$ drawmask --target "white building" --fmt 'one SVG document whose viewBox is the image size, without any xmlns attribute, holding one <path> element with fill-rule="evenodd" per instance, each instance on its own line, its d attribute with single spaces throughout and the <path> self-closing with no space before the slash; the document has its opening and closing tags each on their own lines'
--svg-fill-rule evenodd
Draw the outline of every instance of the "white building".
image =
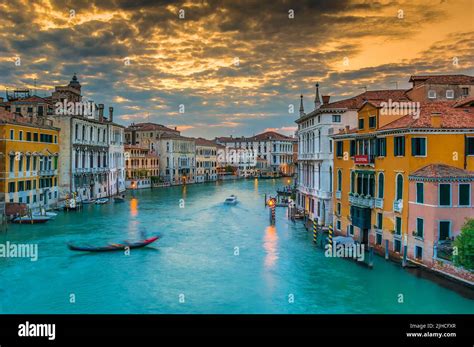
<svg viewBox="0 0 474 347">
<path fill-rule="evenodd" d="M 67 113 L 60 114 L 54 113 L 51 117 L 54 126 L 60 128 L 61 136 L 60 143 L 59 189 L 60 199 L 65 199 L 69 194 L 76 192 L 79 199 L 94 199 L 111 195 L 110 185 L 109 150 L 109 128 L 118 126 L 110 122 L 111 114 L 108 119 L 103 116 L 104 105 L 93 106 L 98 113 L 93 116 Z M 67 86 L 55 87 L 52 97 L 53 102 L 63 101 L 82 102 L 81 87 L 75 75 Z M 114 153 L 120 150 L 123 154 L 123 149 L 114 149 Z"/>
<path fill-rule="evenodd" d="M 124 127 L 113 122 L 113 107 L 109 107 L 109 123 L 107 124 L 108 128 L 108 138 L 109 174 L 108 180 L 109 184 L 109 195 L 115 195 L 125 191 L 125 163 L 124 144 L 125 140 L 124 133 Z"/>
<path fill-rule="evenodd" d="M 306 211 L 312 221 L 316 217 L 319 224 L 327 226 L 333 222 L 332 200 L 333 196 L 333 141 L 329 136 L 346 128 L 357 128 L 357 112 L 366 100 L 386 100 L 390 98 L 397 99 L 404 90 L 383 90 L 367 91 L 354 97 L 330 103 L 330 96 L 322 96 L 321 104 L 319 92 L 319 84 L 316 84 L 316 94 L 314 102 L 314 110 L 306 115 L 303 106 L 303 96 L 301 96 L 300 109 L 300 116 L 296 121 L 298 128 L 297 132 L 298 140 L 298 189 L 296 201 L 298 207 Z M 337 199 L 340 192 L 336 191 L 334 194 Z"/>
<path fill-rule="evenodd" d="M 227 151 L 232 154 L 234 150 L 241 159 L 238 163 L 240 163 L 239 167 L 241 175 L 247 175 L 251 171 L 256 171 L 257 159 L 262 159 L 266 161 L 271 172 L 278 175 L 292 175 L 294 172 L 294 164 L 293 160 L 294 148 L 294 144 L 298 139 L 290 137 L 272 131 L 268 131 L 251 137 L 219 137 L 215 139 L 216 142 L 225 146 Z"/>
</svg>

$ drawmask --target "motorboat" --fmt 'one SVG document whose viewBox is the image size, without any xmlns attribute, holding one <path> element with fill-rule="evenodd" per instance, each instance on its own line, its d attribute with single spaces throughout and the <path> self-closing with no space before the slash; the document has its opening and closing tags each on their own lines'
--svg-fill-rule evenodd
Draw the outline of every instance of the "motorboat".
<svg viewBox="0 0 474 347">
<path fill-rule="evenodd" d="M 31 215 L 33 215 L 33 217 L 42 216 L 46 216 L 51 218 L 49 219 L 53 219 L 57 217 L 57 213 L 53 212 L 46 211 L 42 210 L 44 211 L 35 212 Z"/>
<path fill-rule="evenodd" d="M 233 205 L 237 204 L 238 200 L 237 201 L 237 196 L 233 195 L 232 195 L 228 197 L 227 197 L 224 202 L 224 203 L 229 205 Z"/>
<path fill-rule="evenodd" d="M 95 199 L 88 199 L 80 201 L 83 203 L 81 204 L 90 204 L 95 203 Z"/>
<path fill-rule="evenodd" d="M 105 204 L 109 202 L 109 199 L 107 198 L 98 198 L 100 199 L 96 199 L 95 204 L 101 205 L 99 204 Z"/>
</svg>

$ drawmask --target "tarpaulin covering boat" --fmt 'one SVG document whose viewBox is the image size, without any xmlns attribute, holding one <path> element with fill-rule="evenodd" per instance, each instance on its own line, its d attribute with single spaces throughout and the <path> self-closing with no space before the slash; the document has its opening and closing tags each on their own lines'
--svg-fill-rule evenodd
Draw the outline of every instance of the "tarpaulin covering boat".
<svg viewBox="0 0 474 347">
<path fill-rule="evenodd" d="M 156 241 L 160 236 L 155 236 L 144 240 L 133 242 L 124 241 L 123 243 L 110 244 L 105 246 L 88 246 L 90 245 L 82 246 L 76 246 L 71 244 L 67 244 L 69 249 L 75 251 L 98 252 L 114 251 L 119 250 L 131 249 L 144 247 Z"/>
</svg>

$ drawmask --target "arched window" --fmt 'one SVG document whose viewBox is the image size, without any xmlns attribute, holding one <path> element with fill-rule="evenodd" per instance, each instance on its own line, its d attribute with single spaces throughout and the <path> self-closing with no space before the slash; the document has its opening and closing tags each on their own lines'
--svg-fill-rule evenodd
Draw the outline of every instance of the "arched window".
<svg viewBox="0 0 474 347">
<path fill-rule="evenodd" d="M 339 191 L 339 193 L 342 189 L 342 171 L 339 169 L 337 173 L 337 191 Z"/>
<path fill-rule="evenodd" d="M 378 180 L 378 188 L 377 193 L 378 198 L 383 198 L 384 196 L 384 175 L 383 173 L 379 173 Z"/>
<path fill-rule="evenodd" d="M 396 200 L 401 200 L 403 197 L 403 178 L 402 174 L 398 174 L 396 180 Z"/>
</svg>

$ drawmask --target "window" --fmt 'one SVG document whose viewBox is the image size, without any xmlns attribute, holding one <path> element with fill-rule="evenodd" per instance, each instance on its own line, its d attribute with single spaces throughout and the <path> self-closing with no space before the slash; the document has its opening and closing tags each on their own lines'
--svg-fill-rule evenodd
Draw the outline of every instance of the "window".
<svg viewBox="0 0 474 347">
<path fill-rule="evenodd" d="M 33 133 L 33 140 L 34 142 L 38 142 L 38 133 Z"/>
<path fill-rule="evenodd" d="M 397 156 L 404 156 L 405 154 L 405 137 L 403 136 L 396 136 L 398 137 L 394 137 L 394 155 Z"/>
<path fill-rule="evenodd" d="M 377 229 L 382 230 L 383 228 L 383 214 L 381 213 L 377 213 Z"/>
<path fill-rule="evenodd" d="M 352 224 L 350 225 L 348 225 L 348 234 L 352 236 L 354 235 L 354 228 Z"/>
<path fill-rule="evenodd" d="M 342 157 L 343 155 L 343 141 L 337 141 L 336 144 L 336 153 L 337 157 Z"/>
<path fill-rule="evenodd" d="M 451 206 L 451 185 L 449 184 L 439 184 L 439 206 Z"/>
<path fill-rule="evenodd" d="M 337 191 L 339 191 L 339 193 L 342 189 L 342 171 L 340 170 L 338 170 L 337 177 Z"/>
<path fill-rule="evenodd" d="M 350 140 L 350 156 L 353 157 L 356 153 L 356 141 L 354 140 Z"/>
<path fill-rule="evenodd" d="M 415 137 L 411 139 L 412 151 L 412 156 L 426 156 L 426 138 L 419 138 Z"/>
<path fill-rule="evenodd" d="M 375 128 L 376 126 L 376 118 L 375 116 L 371 116 L 370 118 L 369 116 L 369 128 Z"/>
<path fill-rule="evenodd" d="M 378 245 L 382 245 L 382 234 L 380 233 L 376 233 L 376 244 Z"/>
<path fill-rule="evenodd" d="M 378 177 L 378 193 L 377 197 L 382 199 L 384 196 L 384 174 L 382 173 L 380 173 Z"/>
<path fill-rule="evenodd" d="M 364 129 L 364 119 L 362 118 L 361 117 L 358 121 L 358 128 L 360 129 Z"/>
<path fill-rule="evenodd" d="M 449 239 L 451 234 L 451 222 L 449 221 L 440 221 L 439 224 L 439 231 L 438 229 L 439 235 L 439 241 L 443 241 Z"/>
<path fill-rule="evenodd" d="M 335 122 L 340 123 L 341 121 L 341 115 L 332 115 L 332 122 Z"/>
<path fill-rule="evenodd" d="M 394 242 L 394 251 L 398 253 L 401 253 L 401 241 L 397 239 L 395 239 Z"/>
<path fill-rule="evenodd" d="M 466 137 L 466 155 L 474 155 L 474 137 Z"/>
<path fill-rule="evenodd" d="M 470 206 L 470 184 L 459 184 L 459 206 Z"/>
<path fill-rule="evenodd" d="M 12 128 L 10 131 L 10 140 L 14 140 L 14 131 Z"/>
<path fill-rule="evenodd" d="M 453 99 L 454 97 L 454 91 L 452 90 L 447 90 L 446 93 L 446 98 L 449 99 Z"/>
<path fill-rule="evenodd" d="M 14 172 L 15 162 L 15 155 L 10 155 L 9 170 L 10 173 L 13 173 Z"/>
<path fill-rule="evenodd" d="M 27 132 L 26 135 L 26 141 L 31 141 L 32 136 L 31 138 L 31 132 Z"/>
<path fill-rule="evenodd" d="M 341 203 L 337 203 L 337 215 L 340 215 L 341 213 Z"/>
<path fill-rule="evenodd" d="M 15 182 L 9 182 L 8 186 L 8 190 L 11 194 L 11 192 L 15 192 Z"/>
<path fill-rule="evenodd" d="M 23 139 L 23 131 L 19 131 L 19 140 L 22 141 Z"/>
<path fill-rule="evenodd" d="M 376 141 L 376 155 L 380 157 L 385 157 L 386 155 L 386 138 L 377 138 Z"/>
<path fill-rule="evenodd" d="M 424 234 L 424 220 L 421 218 L 417 218 L 416 231 L 416 232 L 415 236 L 419 238 L 423 238 Z"/>
<path fill-rule="evenodd" d="M 395 217 L 395 234 L 397 235 L 401 235 L 402 233 L 402 221 L 401 217 Z"/>
<path fill-rule="evenodd" d="M 469 88 L 467 87 L 463 87 L 462 90 L 462 96 L 468 96 L 469 94 Z"/>
<path fill-rule="evenodd" d="M 398 174 L 396 180 L 396 200 L 402 200 L 403 198 L 403 176 L 400 174 Z"/>
<path fill-rule="evenodd" d="M 331 154 L 333 150 L 332 145 L 333 147 L 332 143 L 332 140 L 329 140 L 329 151 Z M 319 139 L 320 141 L 320 138 Z"/>
<path fill-rule="evenodd" d="M 428 98 L 433 99 L 437 98 L 436 97 L 436 91 L 432 90 L 429 90 L 428 93 Z"/>
<path fill-rule="evenodd" d="M 336 230 L 340 231 L 341 229 L 341 222 L 342 221 L 338 220 L 336 222 Z"/>
<path fill-rule="evenodd" d="M 423 204 L 424 202 L 424 184 L 420 182 L 417 182 L 416 185 L 416 202 L 420 204 Z"/>
<path fill-rule="evenodd" d="M 419 246 L 415 246 L 415 257 L 416 259 L 421 260 L 423 256 L 423 248 Z"/>
</svg>

